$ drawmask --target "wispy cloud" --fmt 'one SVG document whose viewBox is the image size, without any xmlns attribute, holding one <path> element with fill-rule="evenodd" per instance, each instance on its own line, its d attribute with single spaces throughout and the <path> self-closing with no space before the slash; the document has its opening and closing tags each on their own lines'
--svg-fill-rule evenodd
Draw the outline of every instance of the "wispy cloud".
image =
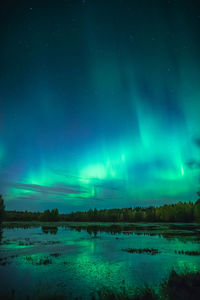
<svg viewBox="0 0 200 300">
<path fill-rule="evenodd" d="M 37 192 L 53 194 L 63 195 L 66 194 L 74 194 L 87 193 L 87 190 L 71 188 L 71 185 L 70 187 L 66 186 L 54 185 L 56 186 L 46 186 L 33 184 L 17 183 L 10 183 L 10 187 L 11 186 L 14 188 L 25 190 L 27 190 Z"/>
<path fill-rule="evenodd" d="M 200 138 L 195 138 L 194 140 L 194 144 L 198 147 L 200 148 Z"/>
<path fill-rule="evenodd" d="M 186 163 L 187 166 L 191 169 L 200 169 L 200 162 L 194 159 L 191 160 L 187 162 Z"/>
</svg>

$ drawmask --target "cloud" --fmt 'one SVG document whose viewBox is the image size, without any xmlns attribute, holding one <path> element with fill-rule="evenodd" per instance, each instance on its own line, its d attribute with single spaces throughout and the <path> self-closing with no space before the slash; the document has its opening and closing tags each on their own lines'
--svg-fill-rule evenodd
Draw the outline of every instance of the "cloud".
<svg viewBox="0 0 200 300">
<path fill-rule="evenodd" d="M 124 199 L 124 194 L 128 193 L 127 192 L 126 187 L 124 180 L 116 179 L 107 179 L 89 178 L 87 183 L 84 182 L 85 178 L 67 172 L 57 171 L 53 170 L 55 174 L 63 175 L 69 183 L 59 183 L 52 185 L 46 185 L 32 184 L 20 182 L 4 181 L 3 185 L 5 190 L 6 197 L 12 205 L 9 206 L 12 208 L 16 202 L 30 203 L 34 200 L 35 205 L 31 205 L 36 209 L 36 203 L 45 208 L 45 201 L 52 205 L 56 201 L 57 205 L 59 202 L 60 208 L 65 202 L 65 206 L 72 210 L 72 207 L 83 206 L 83 204 L 88 208 L 96 202 L 100 203 L 104 203 L 108 201 L 116 201 Z M 16 189 L 19 191 L 12 191 L 12 189 Z"/>
<path fill-rule="evenodd" d="M 87 193 L 87 190 L 85 189 L 73 189 L 72 187 L 55 185 L 56 186 L 45 186 L 32 184 L 16 183 L 11 183 L 10 186 L 13 186 L 11 187 L 24 190 L 28 190 L 36 192 L 44 193 L 61 195 L 72 194 L 76 194 Z"/>
<path fill-rule="evenodd" d="M 200 169 L 200 162 L 194 159 L 191 160 L 187 162 L 186 163 L 187 167 L 191 169 Z"/>
<path fill-rule="evenodd" d="M 195 138 L 194 140 L 194 144 L 198 147 L 200 148 L 200 138 Z"/>
<path fill-rule="evenodd" d="M 43 198 L 46 196 L 49 200 L 49 197 L 54 196 L 54 198 L 63 197 L 67 200 L 74 199 L 78 200 L 83 200 L 87 198 L 91 200 L 95 200 L 102 201 L 109 197 L 110 198 L 117 199 L 122 196 L 123 189 L 121 182 L 115 183 L 117 182 L 108 181 L 108 182 L 101 180 L 93 179 L 88 186 L 68 185 L 64 185 L 44 186 L 35 184 L 17 183 L 6 182 L 6 186 L 10 188 L 14 188 L 22 191 L 24 190 L 32 192 L 27 195 L 22 193 L 20 196 L 21 199 L 30 199 L 41 197 L 41 193 Z M 95 194 L 92 196 L 90 196 L 92 186 L 95 190 Z"/>
</svg>

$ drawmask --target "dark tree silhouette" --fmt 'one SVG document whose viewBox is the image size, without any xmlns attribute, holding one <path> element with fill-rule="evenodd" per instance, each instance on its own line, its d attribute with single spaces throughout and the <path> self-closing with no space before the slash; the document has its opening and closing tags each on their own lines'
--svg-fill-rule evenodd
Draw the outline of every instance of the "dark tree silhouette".
<svg viewBox="0 0 200 300">
<path fill-rule="evenodd" d="M 194 211 L 194 213 L 195 221 L 200 222 L 200 199 L 198 199 L 195 204 Z M 198 196 L 200 196 L 200 192 L 197 192 Z"/>
<path fill-rule="evenodd" d="M 4 201 L 1 194 L 0 196 L 0 222 L 2 222 L 5 212 L 5 206 Z"/>
<path fill-rule="evenodd" d="M 51 212 L 49 209 L 44 211 L 41 215 L 40 218 L 41 221 L 58 221 L 59 219 L 59 213 L 57 207 L 56 209 L 52 209 Z"/>
<path fill-rule="evenodd" d="M 195 203 L 191 202 L 179 202 L 175 204 L 166 204 L 162 206 L 136 207 L 123 208 L 103 209 L 99 210 L 95 208 L 87 211 L 78 211 L 76 212 L 59 214 L 58 209 L 46 210 L 42 213 L 42 212 L 14 211 L 6 211 L 5 217 L 6 221 L 40 221 L 49 222 L 56 221 L 89 222 L 200 222 L 200 198 Z M 1 199 L 1 206 L 4 212 L 4 204 Z M 200 197 L 200 192 L 198 194 Z"/>
<path fill-rule="evenodd" d="M 0 246 L 1 244 L 2 238 L 3 236 L 3 232 L 1 224 L 0 227 Z"/>
</svg>

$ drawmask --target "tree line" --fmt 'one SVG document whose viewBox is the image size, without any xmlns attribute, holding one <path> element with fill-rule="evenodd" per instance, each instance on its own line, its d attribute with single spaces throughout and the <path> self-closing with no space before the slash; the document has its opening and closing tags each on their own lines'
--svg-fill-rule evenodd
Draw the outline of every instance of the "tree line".
<svg viewBox="0 0 200 300">
<path fill-rule="evenodd" d="M 6 211 L 5 208 L 4 201 L 0 195 L 0 221 L 4 220 L 7 221 L 61 221 L 86 222 L 200 222 L 200 198 L 195 203 L 191 202 L 179 202 L 175 204 L 167 204 L 157 207 L 153 206 L 145 207 L 140 207 L 116 209 L 103 209 L 99 210 L 95 208 L 84 212 L 82 211 L 75 212 L 64 214 L 59 214 L 58 209 L 46 210 L 43 212 L 17 211 Z M 197 194 L 200 196 L 200 193 Z"/>
</svg>

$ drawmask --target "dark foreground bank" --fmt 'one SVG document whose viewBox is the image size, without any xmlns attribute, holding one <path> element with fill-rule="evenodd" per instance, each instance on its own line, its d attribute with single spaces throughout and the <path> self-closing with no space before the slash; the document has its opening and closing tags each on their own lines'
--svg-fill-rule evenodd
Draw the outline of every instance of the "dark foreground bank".
<svg viewBox="0 0 200 300">
<path fill-rule="evenodd" d="M 187 300 L 195 300 L 200 299 L 200 272 L 196 273 L 192 273 L 178 274 L 174 271 L 172 271 L 169 276 L 168 280 L 162 283 L 157 290 L 148 286 L 141 289 L 136 290 L 135 296 L 131 297 L 128 296 L 124 290 L 121 294 L 115 294 L 115 292 L 110 291 L 100 292 L 98 297 L 93 299 L 102 299 L 125 300 L 123 299 L 130 300 Z"/>
<path fill-rule="evenodd" d="M 194 273 L 177 274 L 174 270 L 169 274 L 169 278 L 165 281 L 157 288 L 148 287 L 140 288 L 136 289 L 135 295 L 131 297 L 126 293 L 126 290 L 122 289 L 121 293 L 117 293 L 113 290 L 103 290 L 99 291 L 95 294 L 92 294 L 90 298 L 92 300 L 178 300 L 199 300 L 200 294 L 200 272 Z M 41 296 L 35 299 L 38 300 L 68 300 L 71 298 L 66 298 L 65 296 L 54 294 L 49 295 L 45 294 L 45 296 Z M 9 295 L 0 295 L 6 300 L 15 300 L 15 290 L 11 290 Z M 33 298 L 29 295 L 25 300 L 30 300 Z M 78 300 L 84 299 L 80 297 L 81 298 L 74 298 Z"/>
</svg>

